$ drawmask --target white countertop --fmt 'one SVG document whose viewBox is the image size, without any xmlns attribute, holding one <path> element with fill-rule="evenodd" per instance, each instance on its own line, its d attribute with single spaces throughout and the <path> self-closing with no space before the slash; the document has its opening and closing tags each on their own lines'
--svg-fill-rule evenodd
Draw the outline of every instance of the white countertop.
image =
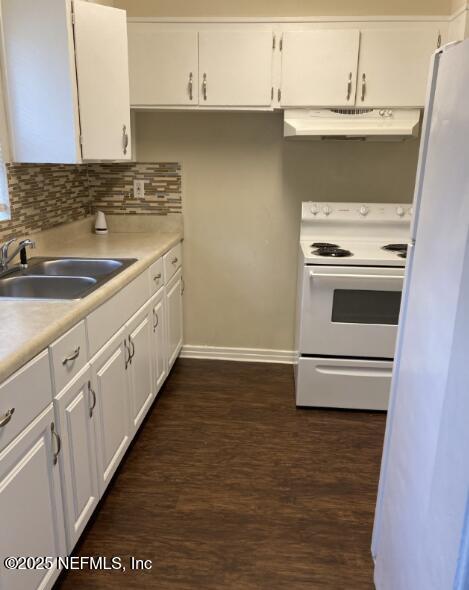
<svg viewBox="0 0 469 590">
<path fill-rule="evenodd" d="M 51 232 L 46 239 L 39 238 L 37 250 L 30 252 L 30 256 L 74 256 L 112 258 L 137 258 L 136 262 L 105 284 L 81 300 L 68 301 L 58 300 L 0 300 L 0 382 L 2 382 L 105 301 L 140 274 L 156 260 L 183 238 L 182 231 L 139 233 L 111 233 L 106 236 L 97 236 L 88 231 L 78 232 L 71 230 L 69 235 L 62 230 L 55 233 Z"/>
</svg>

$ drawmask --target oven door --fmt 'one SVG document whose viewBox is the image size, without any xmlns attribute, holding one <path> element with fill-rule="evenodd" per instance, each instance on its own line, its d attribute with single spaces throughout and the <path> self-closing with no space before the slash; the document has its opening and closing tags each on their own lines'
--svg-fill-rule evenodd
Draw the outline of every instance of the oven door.
<svg viewBox="0 0 469 590">
<path fill-rule="evenodd" d="M 392 359 L 394 354 L 404 273 L 404 268 L 395 268 L 306 266 L 303 275 L 301 320 L 300 333 L 300 354 Z"/>
</svg>

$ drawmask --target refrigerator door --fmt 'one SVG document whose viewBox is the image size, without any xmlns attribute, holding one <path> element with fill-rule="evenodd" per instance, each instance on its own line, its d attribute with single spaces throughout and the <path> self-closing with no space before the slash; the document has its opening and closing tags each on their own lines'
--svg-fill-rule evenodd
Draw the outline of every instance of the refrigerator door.
<svg viewBox="0 0 469 590">
<path fill-rule="evenodd" d="M 375 582 L 378 590 L 406 590 L 411 589 L 439 590 L 453 587 L 456 572 L 469 483 L 469 470 L 462 462 L 469 446 L 469 428 L 462 429 L 461 422 L 469 423 L 469 388 L 468 361 L 461 358 L 469 349 L 469 319 L 467 310 L 469 298 L 469 108 L 469 41 L 445 48 L 435 59 L 435 74 L 431 84 L 431 117 L 427 118 L 428 135 L 426 148 L 422 151 L 416 195 L 418 209 L 415 228 L 415 241 L 403 298 L 396 364 L 393 379 L 391 398 L 374 534 Z"/>
</svg>

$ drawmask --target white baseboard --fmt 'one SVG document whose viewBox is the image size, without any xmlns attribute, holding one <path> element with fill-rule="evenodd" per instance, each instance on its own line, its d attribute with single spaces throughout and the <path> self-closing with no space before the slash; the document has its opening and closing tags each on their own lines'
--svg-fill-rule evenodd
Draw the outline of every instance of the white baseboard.
<svg viewBox="0 0 469 590">
<path fill-rule="evenodd" d="M 264 349 L 236 348 L 189 345 L 183 345 L 181 352 L 180 357 L 184 358 L 205 359 L 254 362 L 294 364 L 297 362 L 297 354 L 295 351 Z"/>
</svg>

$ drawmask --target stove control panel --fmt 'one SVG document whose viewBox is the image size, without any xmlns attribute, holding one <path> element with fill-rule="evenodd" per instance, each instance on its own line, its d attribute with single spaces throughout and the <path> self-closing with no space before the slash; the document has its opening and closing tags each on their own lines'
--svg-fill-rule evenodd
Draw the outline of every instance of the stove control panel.
<svg viewBox="0 0 469 590">
<path fill-rule="evenodd" d="M 316 202 L 304 202 L 302 206 L 302 219 L 321 220 L 332 219 L 348 221 L 356 220 L 361 221 L 408 221 L 412 214 L 412 208 L 410 204 L 390 204 L 368 203 L 338 203 Z"/>
</svg>

